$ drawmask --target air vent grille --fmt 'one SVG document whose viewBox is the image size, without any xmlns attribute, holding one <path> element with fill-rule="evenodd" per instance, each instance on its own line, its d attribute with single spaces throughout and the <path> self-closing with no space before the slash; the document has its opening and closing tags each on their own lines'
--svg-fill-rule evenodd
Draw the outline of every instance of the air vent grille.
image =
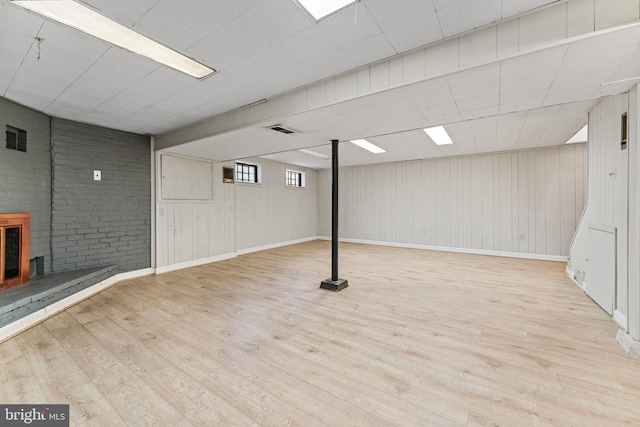
<svg viewBox="0 0 640 427">
<path fill-rule="evenodd" d="M 277 124 L 278 125 L 269 126 L 269 129 L 285 134 L 292 134 L 296 133 L 296 131 L 286 128 L 281 125 Z"/>
</svg>

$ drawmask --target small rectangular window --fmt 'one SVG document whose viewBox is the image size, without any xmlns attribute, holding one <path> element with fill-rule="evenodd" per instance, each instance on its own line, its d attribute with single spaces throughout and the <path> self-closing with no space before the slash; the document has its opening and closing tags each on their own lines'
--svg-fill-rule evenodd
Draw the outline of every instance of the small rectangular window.
<svg viewBox="0 0 640 427">
<path fill-rule="evenodd" d="M 238 182 L 259 183 L 259 174 L 258 165 L 240 162 L 236 162 L 236 181 Z"/>
<path fill-rule="evenodd" d="M 286 169 L 286 187 L 296 187 L 301 188 L 305 187 L 305 173 L 300 171 L 290 170 Z"/>
<path fill-rule="evenodd" d="M 6 128 L 6 148 L 20 151 L 25 152 L 27 151 L 27 135 L 25 130 L 20 129 L 7 125 Z"/>
</svg>

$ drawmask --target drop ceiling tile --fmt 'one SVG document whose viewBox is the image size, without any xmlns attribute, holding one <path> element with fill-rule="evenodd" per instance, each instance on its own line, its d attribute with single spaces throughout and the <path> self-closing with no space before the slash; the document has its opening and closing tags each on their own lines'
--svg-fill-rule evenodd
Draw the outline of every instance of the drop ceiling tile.
<svg viewBox="0 0 640 427">
<path fill-rule="evenodd" d="M 451 91 L 456 101 L 460 101 L 470 99 L 491 95 L 497 95 L 500 87 L 500 80 L 499 76 L 492 76 L 487 79 L 473 81 L 465 84 L 453 85 L 451 87 Z"/>
<path fill-rule="evenodd" d="M 395 55 L 395 51 L 384 34 L 378 34 L 367 39 L 359 41 L 351 45 L 343 47 L 343 50 L 357 66 L 363 66 L 371 63 L 377 60 Z"/>
<path fill-rule="evenodd" d="M 538 46 L 548 44 L 557 41 L 562 40 L 566 38 L 566 25 L 567 21 L 566 10 L 566 5 L 563 3 L 557 6 L 542 10 L 536 13 L 526 15 L 519 18 L 519 45 L 520 51 L 525 51 Z"/>
<path fill-rule="evenodd" d="M 499 113 L 499 106 L 490 106 L 488 107 L 484 107 L 477 109 L 471 110 L 461 111 L 460 115 L 461 115 L 463 120 L 469 120 L 494 116 Z"/>
<path fill-rule="evenodd" d="M 82 2 L 86 4 L 90 7 L 108 17 L 120 23 L 128 26 L 132 26 L 142 18 L 157 1 L 158 0 L 143 0 L 132 2 L 128 0 L 83 0 Z"/>
<path fill-rule="evenodd" d="M 265 39 L 261 37 L 257 29 L 251 24 L 240 18 L 236 18 L 228 23 L 223 27 L 208 36 L 188 49 L 189 56 L 201 59 L 214 68 L 219 71 L 223 70 L 257 53 L 273 44 L 270 40 Z"/>
<path fill-rule="evenodd" d="M 519 14 L 542 6 L 553 3 L 557 0 L 511 0 L 507 1 L 502 1 L 502 17 L 505 18 Z"/>
<path fill-rule="evenodd" d="M 260 0 L 248 0 L 225 2 L 217 2 L 198 0 L 183 0 L 179 2 L 171 0 L 158 0 L 135 24 L 135 29 L 157 41 L 182 52 L 222 27 L 228 22 L 236 18 L 258 4 Z"/>
<path fill-rule="evenodd" d="M 465 31 L 482 26 L 501 19 L 502 11 L 502 1 L 488 0 L 479 1 L 475 0 L 462 0 L 440 9 L 436 6 L 438 17 L 445 37 L 450 37 Z"/>
<path fill-rule="evenodd" d="M 378 25 L 369 12 L 367 8 L 357 4 L 317 23 L 317 25 L 323 33 L 341 47 L 349 46 L 382 33 Z"/>
<path fill-rule="evenodd" d="M 270 46 L 280 43 L 286 39 L 293 36 L 307 28 L 314 26 L 315 24 L 301 8 L 291 1 L 279 0 L 262 0 L 254 6 L 241 15 L 241 19 L 248 23 L 248 25 L 254 28 L 258 37 L 266 42 Z"/>
<path fill-rule="evenodd" d="M 506 92 L 523 88 L 545 85 L 550 86 L 558 71 L 566 54 L 567 48 L 566 46 L 529 54 L 500 62 L 500 85 L 501 91 Z"/>
<path fill-rule="evenodd" d="M 492 93 L 492 94 L 476 97 L 478 98 L 471 98 L 460 100 L 456 100 L 456 104 L 460 112 L 464 114 L 466 112 L 474 110 L 478 110 L 484 108 L 494 107 L 498 107 L 500 100 L 498 93 Z"/>
<path fill-rule="evenodd" d="M 339 50 L 338 45 L 319 29 L 319 27 L 314 25 L 301 31 L 293 37 L 290 37 L 280 43 L 281 48 L 297 58 L 303 63 L 316 60 L 325 56 L 333 54 Z"/>
<path fill-rule="evenodd" d="M 401 54 L 417 47 L 429 44 L 442 40 L 444 37 L 439 23 L 435 14 L 429 14 L 413 20 L 403 25 L 384 32 L 387 38 L 393 47 L 396 53 Z"/>
<path fill-rule="evenodd" d="M 452 89 L 457 86 L 467 86 L 476 82 L 481 81 L 489 80 L 493 78 L 499 78 L 501 65 L 498 63 L 494 63 L 455 73 L 446 76 L 446 80 Z"/>
<path fill-rule="evenodd" d="M 368 0 L 363 4 L 369 11 L 383 31 L 386 32 L 405 25 L 415 20 L 419 17 L 428 16 L 435 16 L 435 10 L 433 5 L 430 1 L 420 0 L 407 0 L 403 1 L 402 7 L 398 7 L 398 4 L 384 0 Z"/>
</svg>

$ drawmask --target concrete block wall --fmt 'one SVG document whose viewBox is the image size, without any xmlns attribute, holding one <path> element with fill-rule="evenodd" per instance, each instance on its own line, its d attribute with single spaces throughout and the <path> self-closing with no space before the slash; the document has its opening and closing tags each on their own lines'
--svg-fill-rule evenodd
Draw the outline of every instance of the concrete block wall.
<svg viewBox="0 0 640 427">
<path fill-rule="evenodd" d="M 121 272 L 151 267 L 151 193 L 150 180 L 151 174 L 150 141 L 147 137 L 52 117 L 51 128 L 53 177 L 52 188 L 52 244 L 53 272 L 59 272 L 88 267 L 116 264 Z M 101 181 L 96 181 L 93 177 L 94 170 L 101 171 Z"/>
<path fill-rule="evenodd" d="M 28 212 L 31 216 L 30 223 L 30 258 L 43 255 L 45 263 L 45 274 L 51 270 L 50 233 L 51 203 L 51 166 L 50 143 L 50 117 L 0 97 L 0 213 Z M 6 140 L 5 133 L 7 125 L 27 131 L 27 151 L 23 152 L 6 148 Z"/>
</svg>

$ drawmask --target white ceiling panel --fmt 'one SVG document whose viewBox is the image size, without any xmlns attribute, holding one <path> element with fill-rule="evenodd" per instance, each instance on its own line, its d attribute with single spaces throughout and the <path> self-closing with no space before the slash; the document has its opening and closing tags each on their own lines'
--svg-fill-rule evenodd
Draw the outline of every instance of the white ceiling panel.
<svg viewBox="0 0 640 427">
<path fill-rule="evenodd" d="M 437 15 L 433 14 L 422 16 L 405 24 L 386 31 L 385 34 L 394 49 L 397 53 L 401 53 L 409 51 L 413 49 L 417 46 L 430 44 L 441 40 L 444 38 Z"/>
<path fill-rule="evenodd" d="M 438 17 L 445 37 L 450 37 L 457 34 L 495 22 L 501 19 L 502 15 L 502 2 L 498 1 L 484 0 L 461 0 L 450 4 L 439 8 L 436 6 Z"/>
<path fill-rule="evenodd" d="M 397 53 L 396 52 L 386 36 L 380 33 L 373 36 L 367 39 L 362 40 L 343 48 L 344 52 L 350 57 L 357 66 L 363 66 L 376 61 L 380 54 L 390 57 Z"/>
<path fill-rule="evenodd" d="M 171 0 L 160 0 L 153 3 L 149 10 L 135 23 L 135 28 L 145 34 L 149 35 L 157 41 L 167 44 L 179 51 L 184 51 L 199 42 L 207 36 L 221 28 L 228 22 L 243 14 L 260 2 L 260 0 L 238 0 L 226 2 L 220 2 L 204 0 L 182 0 L 178 2 Z"/>
<path fill-rule="evenodd" d="M 154 5 L 159 0 L 138 0 L 134 2 L 127 0 L 82 0 L 83 3 L 124 25 L 132 26 L 142 18 Z"/>
<path fill-rule="evenodd" d="M 515 15 L 539 7 L 549 4 L 558 2 L 558 0 L 510 0 L 502 2 L 502 14 L 503 18 Z"/>
<path fill-rule="evenodd" d="M 342 144 L 342 164 L 374 163 L 487 152 L 559 144 L 584 121 L 589 108 L 603 95 L 624 92 L 640 79 L 640 23 L 581 36 L 556 47 L 532 53 L 517 52 L 518 44 L 512 41 L 511 58 L 355 99 L 359 89 L 383 89 L 409 72 L 408 57 L 395 62 L 355 87 L 349 77 L 356 68 L 391 58 L 398 53 L 422 49 L 430 43 L 467 32 L 463 39 L 452 39 L 431 49 L 426 71 L 440 74 L 474 62 L 491 50 L 501 55 L 500 32 L 494 28 L 468 33 L 474 29 L 548 4 L 559 3 L 534 17 L 526 14 L 509 24 L 517 42 L 543 40 L 539 28 L 554 34 L 569 17 L 564 15 L 564 2 L 545 0 L 364 0 L 316 23 L 291 0 L 186 0 L 178 3 L 170 0 L 83 0 L 89 6 L 146 35 L 203 62 L 220 72 L 201 81 L 194 79 L 40 17 L 4 0 L 0 0 L 0 55 L 0 94 L 14 101 L 60 117 L 126 130 L 158 135 L 267 98 L 266 108 L 280 115 L 276 121 L 300 131 L 290 138 L 264 129 L 269 123 L 248 122 L 250 126 L 172 148 L 173 152 L 220 160 L 271 154 L 289 163 L 325 168 L 328 163 L 290 150 L 312 147 L 329 154 L 328 140 L 370 137 L 389 151 L 376 157 L 350 144 Z M 288 100 L 299 97 L 298 107 L 307 108 L 305 92 L 294 90 L 334 76 L 331 95 L 344 101 L 325 106 L 322 83 L 308 90 L 308 101 L 315 110 L 297 113 Z M 455 141 L 453 146 L 436 147 L 420 129 L 445 124 Z M 605 2 L 597 0 L 600 25 L 623 21 L 620 11 L 602 12 Z M 44 39 L 38 52 L 36 37 Z M 528 25 L 540 18 L 539 25 Z"/>
</svg>

